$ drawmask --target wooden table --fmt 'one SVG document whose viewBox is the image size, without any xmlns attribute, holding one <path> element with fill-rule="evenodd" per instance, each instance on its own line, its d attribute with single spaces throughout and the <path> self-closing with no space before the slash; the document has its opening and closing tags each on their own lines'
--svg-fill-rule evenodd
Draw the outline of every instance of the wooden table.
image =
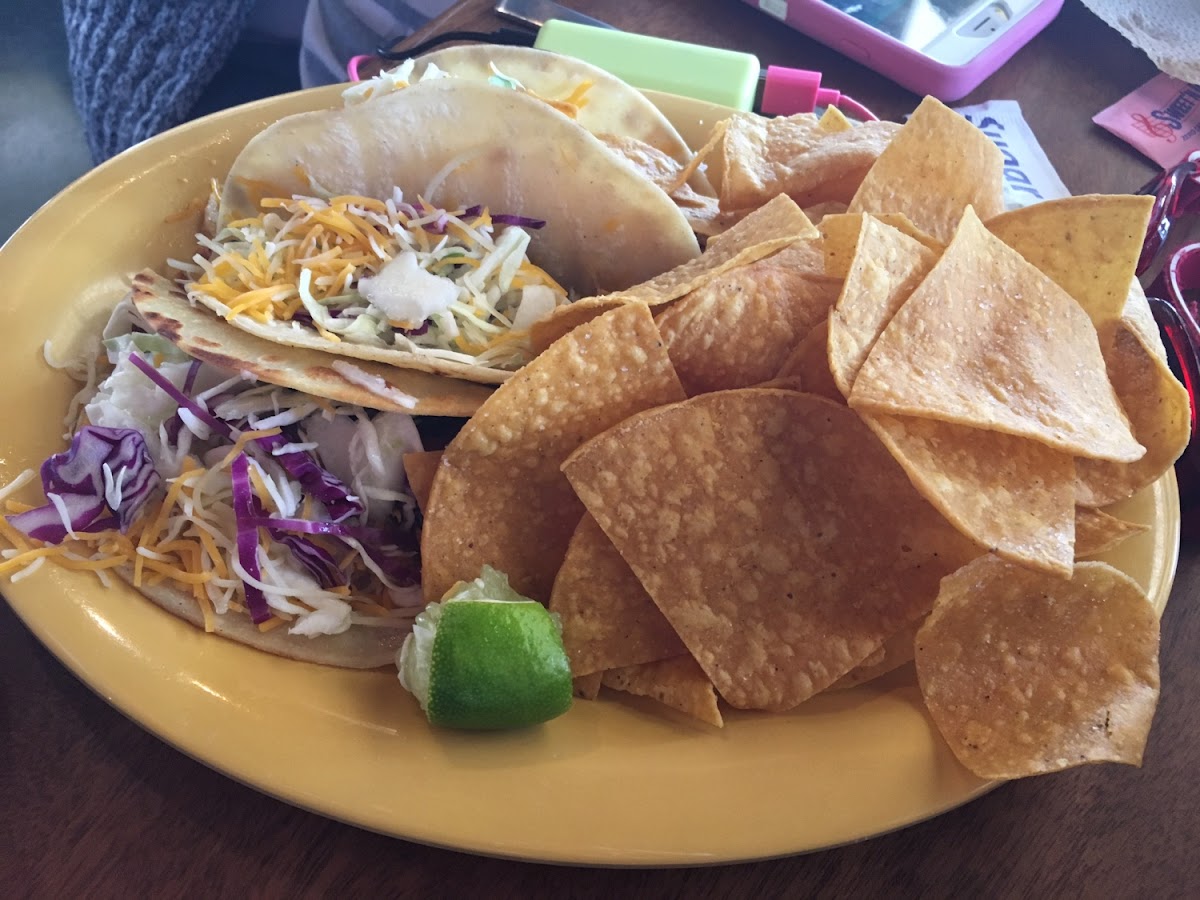
<svg viewBox="0 0 1200 900">
<path fill-rule="evenodd" d="M 1008 785 L 941 818 L 860 844 L 796 858 L 698 870 L 579 870 L 481 858 L 380 837 L 282 804 L 217 774 L 150 736 L 77 681 L 28 634 L 6 605 L 0 604 L 0 894 L 16 896 L 352 895 L 521 897 L 541 893 L 572 897 L 877 896 L 1043 896 L 1144 897 L 1200 896 L 1200 710 L 1191 701 L 1200 695 L 1200 618 L 1190 608 L 1200 586 L 1200 548 L 1184 542 L 1173 597 L 1163 620 L 1162 699 L 1143 768 L 1093 767 Z M 1090 116 L 1153 75 L 1153 66 L 1074 0 L 1068 0 L 1061 17 L 964 103 L 993 98 L 1016 98 L 1069 188 L 1074 192 L 1134 190 L 1152 173 L 1149 164 L 1091 125 Z M 753 51 L 766 63 L 821 69 L 829 85 L 850 93 L 884 116 L 901 116 L 918 99 L 735 0 L 573 0 L 578 9 L 630 30 Z M 425 30 L 498 26 L 483 0 L 467 0 Z"/>
</svg>

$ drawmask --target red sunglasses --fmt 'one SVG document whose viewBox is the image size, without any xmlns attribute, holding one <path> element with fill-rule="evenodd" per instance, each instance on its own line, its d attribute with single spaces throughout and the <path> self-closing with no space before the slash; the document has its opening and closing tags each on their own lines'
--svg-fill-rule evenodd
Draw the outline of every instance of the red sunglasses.
<svg viewBox="0 0 1200 900">
<path fill-rule="evenodd" d="M 1200 384 L 1200 243 L 1189 243 L 1172 250 L 1146 285 L 1148 273 L 1153 273 L 1167 245 L 1172 228 L 1183 219 L 1200 213 L 1200 151 L 1196 151 L 1175 167 L 1162 173 L 1138 191 L 1156 197 L 1136 275 L 1142 278 L 1151 309 L 1163 335 L 1171 367 L 1188 392 L 1191 408 L 1191 442 L 1176 465 L 1182 508 L 1192 521 L 1200 518 L 1200 446 L 1197 441 L 1197 390 Z"/>
</svg>

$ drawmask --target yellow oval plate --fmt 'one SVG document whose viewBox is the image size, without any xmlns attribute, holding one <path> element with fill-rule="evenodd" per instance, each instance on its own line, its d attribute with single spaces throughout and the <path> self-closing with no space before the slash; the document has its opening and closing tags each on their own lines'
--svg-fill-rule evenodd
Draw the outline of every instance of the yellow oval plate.
<svg viewBox="0 0 1200 900">
<path fill-rule="evenodd" d="M 769 857 L 838 844 L 903 826 L 963 803 L 990 787 L 959 766 L 924 713 L 911 665 L 868 687 L 818 697 L 790 715 L 729 713 L 723 732 L 664 717 L 631 699 L 583 703 L 546 726 L 517 733 L 478 735 L 434 731 L 391 672 L 348 672 L 278 659 L 203 633 L 159 610 L 123 585 L 103 590 L 91 576 L 50 567 L 5 590 L 10 603 L 39 639 L 94 690 L 163 740 L 239 780 L 294 804 L 381 832 L 463 850 L 549 861 L 633 865 L 708 863 Z M 136 270 L 189 254 L 210 178 L 223 177 L 237 151 L 254 133 L 283 115 L 336 103 L 336 89 L 322 89 L 269 100 L 207 117 L 140 145 L 85 176 L 38 212 L 0 252 L 4 338 L 0 380 L 5 425 L 0 443 L 0 484 L 61 448 L 62 417 L 76 385 L 42 361 L 47 339 L 64 352 L 100 325 Z M 1169 475 L 1122 509 L 1124 517 L 1153 526 L 1108 558 L 1140 582 L 1161 611 L 1168 597 L 1178 549 L 1179 511 L 1173 476 Z M 727 110 L 657 94 L 654 98 L 694 146 Z"/>
</svg>

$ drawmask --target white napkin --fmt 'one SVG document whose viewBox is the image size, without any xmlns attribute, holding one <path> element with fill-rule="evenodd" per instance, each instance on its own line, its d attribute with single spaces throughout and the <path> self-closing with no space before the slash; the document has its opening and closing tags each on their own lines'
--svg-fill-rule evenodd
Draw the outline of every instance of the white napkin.
<svg viewBox="0 0 1200 900">
<path fill-rule="evenodd" d="M 1200 0 L 1083 0 L 1084 4 L 1137 47 L 1143 50 L 1162 71 L 1189 83 L 1200 84 Z"/>
</svg>

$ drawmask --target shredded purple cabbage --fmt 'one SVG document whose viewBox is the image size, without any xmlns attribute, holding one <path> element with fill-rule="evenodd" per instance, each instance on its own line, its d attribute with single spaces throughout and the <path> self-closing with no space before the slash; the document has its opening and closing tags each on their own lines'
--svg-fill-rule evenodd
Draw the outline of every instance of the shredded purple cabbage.
<svg viewBox="0 0 1200 900">
<path fill-rule="evenodd" d="M 294 451 L 273 456 L 285 471 L 299 482 L 305 491 L 325 505 L 333 523 L 340 523 L 364 513 L 364 506 L 337 477 L 320 466 L 314 456 L 306 451 Z M 292 441 L 286 434 L 280 434 L 259 438 L 256 442 L 269 452 Z"/>
<path fill-rule="evenodd" d="M 245 419 L 235 421 L 223 415 L 220 411 L 222 405 L 237 398 L 240 392 L 234 389 L 230 389 L 207 397 L 204 404 L 212 413 L 223 421 L 229 422 L 234 429 L 238 431 L 249 428 L 248 424 Z"/>
<path fill-rule="evenodd" d="M 190 364 L 182 389 L 183 393 L 190 394 L 194 388 L 194 386 L 203 364 L 201 360 L 197 359 L 193 359 Z"/>
<path fill-rule="evenodd" d="M 204 406 L 190 398 L 165 377 L 151 364 L 136 353 L 130 353 L 129 359 L 132 363 L 175 401 L 179 406 L 187 409 L 216 433 L 228 438 L 232 438 L 232 427 L 217 418 Z"/>
<path fill-rule="evenodd" d="M 361 534 L 376 530 L 367 527 L 335 522 L 297 518 L 289 518 L 264 515 L 253 520 L 252 525 L 291 533 L 337 537 L 350 537 L 358 539 Z"/>
<path fill-rule="evenodd" d="M 237 525 L 236 544 L 238 560 L 246 572 L 255 579 L 261 580 L 261 572 L 257 557 L 258 540 L 257 529 L 253 522 L 263 517 L 263 511 L 253 491 L 249 476 L 249 457 L 242 451 L 233 461 L 231 468 L 234 513 Z M 262 589 L 244 581 L 246 604 L 253 623 L 259 624 L 271 618 L 271 612 Z"/>
<path fill-rule="evenodd" d="M 524 216 L 507 214 L 498 214 L 490 216 L 494 224 L 512 225 L 519 226 L 536 230 L 542 228 L 547 224 L 546 221 Z"/>
<path fill-rule="evenodd" d="M 184 426 L 181 418 L 177 411 L 164 423 L 165 435 L 165 443 L 172 448 L 177 448 L 179 444 L 179 437 Z"/>
<path fill-rule="evenodd" d="M 40 471 L 43 493 L 61 498 L 73 532 L 92 533 L 116 528 L 125 533 L 161 481 L 151 459 L 143 436 L 137 430 L 86 426 L 75 434 L 68 449 L 45 460 Z M 52 503 L 8 517 L 8 522 L 27 536 L 51 544 L 59 544 L 69 535 L 57 506 Z M 103 468 L 106 463 L 119 487 L 120 499 L 116 509 L 108 509 Z"/>
<path fill-rule="evenodd" d="M 341 571 L 333 557 L 321 547 L 299 535 L 286 533 L 278 529 L 270 529 L 271 536 L 289 549 L 294 559 L 324 588 L 347 585 L 346 575 Z"/>
<path fill-rule="evenodd" d="M 420 576 L 416 546 L 406 549 L 397 545 L 397 537 L 382 529 L 352 523 L 366 512 L 362 503 L 308 451 L 294 451 L 272 456 L 289 475 L 298 481 L 306 493 L 323 504 L 330 520 L 324 521 L 269 516 L 253 490 L 249 474 L 250 456 L 241 452 L 231 464 L 237 559 L 250 577 L 262 580 L 258 557 L 258 528 L 266 528 L 272 538 L 287 547 L 295 560 L 324 588 L 347 585 L 348 580 L 331 553 L 305 535 L 323 535 L 340 545 L 347 540 L 357 542 L 363 552 L 394 584 L 405 586 L 419 583 Z M 72 528 L 66 528 L 59 508 L 53 503 L 6 518 L 19 531 L 45 543 L 58 544 L 72 532 L 96 532 L 117 528 L 125 532 L 161 483 L 142 434 L 136 430 L 86 426 L 76 433 L 68 450 L 47 459 L 40 470 L 44 493 L 58 497 Z M 231 440 L 245 423 L 230 423 L 213 412 L 223 398 L 213 398 L 210 407 L 190 397 L 202 365 L 193 360 L 181 390 L 144 358 L 131 352 L 130 361 L 173 400 L 222 437 Z M 245 587 L 246 605 L 253 623 L 268 621 L 272 614 L 262 589 L 247 583 Z M 103 471 L 107 463 L 121 495 L 116 509 L 109 509 Z M 284 432 L 255 440 L 268 453 L 297 439 Z M 176 442 L 183 423 L 178 411 L 166 422 L 167 441 Z M 428 322 L 411 333 L 420 334 L 428 328 Z"/>
<path fill-rule="evenodd" d="M 512 214 L 497 214 L 491 216 L 491 221 L 496 224 L 515 225 L 533 229 L 543 228 L 547 223 L 543 220 Z M 474 205 L 463 210 L 462 217 L 476 217 L 482 214 L 484 208 L 480 205 Z"/>
<path fill-rule="evenodd" d="M 493 214 L 490 219 L 494 224 L 519 226 L 536 230 L 545 227 L 547 221 L 529 217 L 512 214 Z M 436 222 L 426 223 L 423 227 L 427 232 L 437 234 L 444 234 L 449 221 L 444 209 Z M 483 207 L 479 205 L 474 205 L 463 210 L 459 217 L 465 218 L 479 216 L 483 211 Z M 433 212 L 434 208 L 419 203 L 414 212 L 419 214 L 413 217 L 419 217 Z"/>
<path fill-rule="evenodd" d="M 407 551 L 397 546 L 389 537 L 386 541 L 378 541 L 360 540 L 363 551 L 395 585 L 403 587 L 420 584 L 420 572 L 419 559 L 416 553 Z"/>
<path fill-rule="evenodd" d="M 290 518 L 263 514 L 260 518 L 255 518 L 250 522 L 254 526 L 300 534 L 317 535 L 342 538 L 351 538 L 365 543 L 382 544 L 394 540 L 394 536 L 383 529 L 369 526 L 298 518 Z"/>
<path fill-rule="evenodd" d="M 65 506 L 67 518 L 72 524 L 72 531 L 78 533 L 102 532 L 117 526 L 116 516 L 104 515 L 106 509 L 102 494 L 99 499 L 80 494 L 59 495 Z M 28 536 L 49 544 L 59 544 L 68 537 L 68 532 L 56 507 L 49 503 L 44 506 L 6 517 L 7 521 L 17 529 Z"/>
<path fill-rule="evenodd" d="M 338 478 L 321 466 L 313 455 L 307 451 L 295 451 L 272 456 L 282 468 L 300 483 L 304 490 L 324 505 L 333 523 L 341 523 L 361 515 L 365 510 L 363 505 Z M 219 418 L 198 402 L 186 396 L 150 364 L 136 354 L 131 354 L 131 361 L 182 407 L 189 409 L 215 432 L 232 439 L 235 431 L 234 426 Z M 257 439 L 256 443 L 269 453 L 281 446 L 295 441 L 294 436 L 282 433 Z M 188 384 L 194 383 L 198 360 L 188 372 Z M 228 394 L 214 398 L 214 408 L 219 406 Z"/>
<path fill-rule="evenodd" d="M 409 586 L 419 582 L 420 573 L 415 549 L 406 549 L 396 545 L 396 536 L 382 529 L 349 524 L 318 521 L 296 518 L 269 517 L 265 516 L 247 521 L 248 526 L 268 528 L 273 535 L 284 532 L 353 539 L 360 544 L 364 553 L 398 586 Z"/>
<path fill-rule="evenodd" d="M 344 585 L 348 582 L 334 559 L 327 551 L 296 533 L 302 529 L 282 527 L 292 523 L 305 521 L 268 517 L 252 488 L 249 478 L 249 456 L 243 452 L 234 461 L 231 467 L 234 496 L 234 507 L 237 524 L 237 550 L 239 561 L 249 574 L 255 578 L 262 578 L 257 559 L 258 528 L 266 528 L 273 539 L 287 547 L 296 561 L 324 588 Z M 268 619 L 271 615 L 264 593 L 253 585 L 245 584 L 248 608 L 255 623 Z M 255 609 L 260 606 L 262 618 L 256 617 Z M 307 533 L 322 533 L 313 529 Z"/>
</svg>

